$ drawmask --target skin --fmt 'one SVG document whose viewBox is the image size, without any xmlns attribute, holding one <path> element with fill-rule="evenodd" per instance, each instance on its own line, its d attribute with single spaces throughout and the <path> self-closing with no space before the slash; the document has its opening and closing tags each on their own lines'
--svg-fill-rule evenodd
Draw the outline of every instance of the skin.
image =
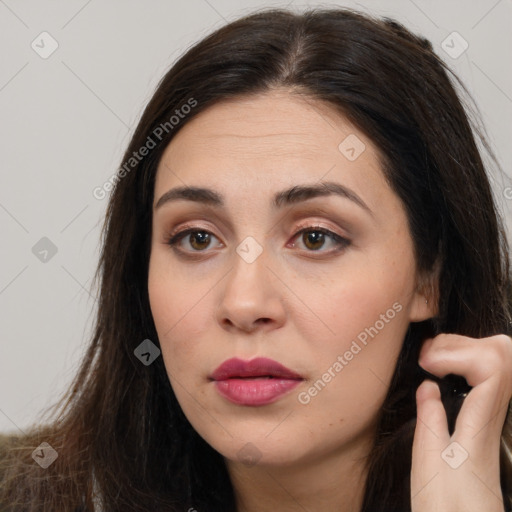
<svg viewBox="0 0 512 512">
<path fill-rule="evenodd" d="M 512 376 L 510 370 L 512 363 L 512 338 L 502 335 L 478 339 L 450 334 L 442 334 L 425 341 L 420 354 L 419 365 L 440 378 L 452 373 L 462 375 L 473 388 L 468 394 L 458 415 L 454 433 L 450 437 L 438 385 L 429 380 L 424 381 L 416 392 L 418 418 L 413 446 L 411 482 L 412 512 L 433 512 L 439 510 L 450 512 L 476 512 L 484 510 L 491 512 L 505 512 L 500 485 L 500 469 L 499 460 L 500 438 L 512 393 Z"/>
<path fill-rule="evenodd" d="M 361 507 L 366 474 L 365 463 L 375 435 L 375 427 L 408 325 L 435 315 L 435 302 L 424 293 L 425 276 L 418 276 L 406 215 L 401 202 L 384 179 L 376 146 L 329 105 L 281 89 L 263 94 L 218 103 L 187 123 L 167 146 L 156 174 L 152 240 L 148 282 L 150 303 L 169 379 L 182 409 L 197 432 L 224 457 L 235 489 L 238 512 L 325 510 L 354 511 Z M 258 356 L 272 358 L 304 377 L 300 385 L 270 405 L 255 407 L 233 404 L 219 394 L 208 377 L 226 358 L 237 357 L 248 360 Z M 312 185 L 322 181 L 335 182 L 353 191 L 366 205 L 369 211 L 349 199 L 333 195 L 313 198 L 276 209 L 270 204 L 274 193 L 298 185 Z M 224 196 L 224 207 L 181 199 L 156 207 L 159 198 L 171 188 L 185 186 L 209 187 Z M 366 344 L 337 373 L 332 367 L 365 329 L 382 324 L 382 314 L 388 320 Z M 366 148 L 356 159 L 349 160 L 338 147 L 348 135 L 356 135 Z M 235 250 L 248 235 L 255 239 L 263 252 L 250 264 Z M 307 237 L 318 233 L 318 225 L 348 240 L 342 247 L 326 234 L 323 243 Z M 435 390 L 420 388 L 419 400 L 425 411 L 435 402 Z M 331 380 L 313 396 L 308 394 L 313 385 L 331 369 Z M 190 228 L 198 230 L 180 239 L 173 248 L 169 245 L 170 236 Z M 419 471 L 413 485 L 420 484 L 429 472 Z M 392 317 L 387 312 L 398 304 L 401 310 Z M 414 510 L 428 511 L 428 501 Z M 435 470 L 437 459 L 428 466 Z M 298 398 L 309 396 L 307 404 Z"/>
</svg>

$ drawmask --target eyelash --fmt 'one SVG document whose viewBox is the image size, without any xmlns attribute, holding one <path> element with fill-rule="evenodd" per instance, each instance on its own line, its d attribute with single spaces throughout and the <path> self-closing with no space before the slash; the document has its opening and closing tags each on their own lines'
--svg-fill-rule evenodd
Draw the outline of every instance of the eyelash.
<svg viewBox="0 0 512 512">
<path fill-rule="evenodd" d="M 351 241 L 337 234 L 332 231 L 317 225 L 309 225 L 307 226 L 299 226 L 298 231 L 294 234 L 292 239 L 295 240 L 301 235 L 306 232 L 320 232 L 332 239 L 338 247 L 329 251 L 315 250 L 310 250 L 306 249 L 306 252 L 313 253 L 317 253 L 331 254 L 339 252 L 349 246 Z M 216 236 L 208 230 L 195 227 L 189 227 L 175 234 L 169 235 L 167 239 L 167 244 L 176 251 L 182 254 L 188 253 L 188 255 L 192 254 L 197 257 L 208 250 L 199 251 L 185 251 L 177 247 L 179 242 L 191 233 L 208 233 L 209 235 Z"/>
</svg>

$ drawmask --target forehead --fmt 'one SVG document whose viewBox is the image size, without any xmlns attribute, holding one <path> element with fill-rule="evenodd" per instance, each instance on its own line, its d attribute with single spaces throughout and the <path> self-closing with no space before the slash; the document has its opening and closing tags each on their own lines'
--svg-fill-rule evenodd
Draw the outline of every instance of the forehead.
<svg viewBox="0 0 512 512">
<path fill-rule="evenodd" d="M 240 196 L 243 190 L 266 196 L 273 195 L 275 190 L 285 188 L 297 183 L 316 183 L 322 180 L 336 181 L 368 197 L 368 202 L 377 204 L 390 191 L 382 173 L 378 150 L 368 138 L 331 105 L 309 97 L 279 90 L 258 95 L 236 98 L 218 103 L 199 114 L 179 131 L 165 150 L 159 165 L 155 185 L 155 199 L 172 186 L 190 185 L 207 186 Z"/>
</svg>

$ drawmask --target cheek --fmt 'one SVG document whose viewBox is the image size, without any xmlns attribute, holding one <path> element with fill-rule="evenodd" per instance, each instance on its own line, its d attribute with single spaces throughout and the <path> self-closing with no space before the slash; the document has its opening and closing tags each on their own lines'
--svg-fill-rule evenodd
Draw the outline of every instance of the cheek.
<svg viewBox="0 0 512 512">
<path fill-rule="evenodd" d="M 386 300 L 372 300 L 371 296 L 363 295 L 362 290 L 358 288 L 358 293 L 341 292 L 338 296 L 336 304 L 342 304 L 332 311 L 328 321 L 329 333 L 318 337 L 318 331 L 303 325 L 301 329 L 307 339 L 316 356 L 317 368 L 326 370 L 332 366 L 334 362 L 341 360 L 344 375 L 349 367 L 357 372 L 364 371 L 368 377 L 374 370 L 386 383 L 390 378 L 393 370 L 409 323 L 406 317 L 404 306 L 397 300 L 390 298 Z M 360 372 L 352 381 L 358 387 L 364 375 Z M 357 306 L 351 305 L 343 308 L 343 304 L 348 304 L 352 300 Z M 332 297 L 332 302 L 336 302 L 336 297 Z"/>
<path fill-rule="evenodd" d="M 324 352 L 327 345 L 343 349 L 344 345 L 359 336 L 364 342 L 364 333 L 376 326 L 380 336 L 392 335 L 404 331 L 408 324 L 406 312 L 412 293 L 411 278 L 409 273 L 407 278 L 389 267 L 387 272 L 363 264 L 358 267 L 353 267 L 350 272 L 340 274 L 336 280 L 331 280 L 328 286 L 322 287 L 298 280 L 294 284 L 294 291 L 297 296 L 303 298 L 302 305 L 297 302 L 294 320 L 300 322 L 299 330 L 305 333 L 305 338 L 317 343 L 322 349 L 319 353 Z"/>
<path fill-rule="evenodd" d="M 334 334 L 319 336 L 313 329 L 307 332 L 308 345 L 303 352 L 305 360 L 312 362 L 314 371 L 298 397 L 299 403 L 303 404 L 304 412 L 315 416 L 325 430 L 331 424 L 341 428 L 340 432 L 351 432 L 364 431 L 374 424 L 387 394 L 394 372 L 408 324 L 403 305 L 390 299 L 369 300 L 373 297 L 360 286 L 356 292 L 347 288 L 339 291 L 337 295 L 331 295 L 331 302 L 341 304 L 331 316 L 330 327 Z M 348 306 L 350 300 L 354 300 L 357 305 Z M 302 326 L 303 332 L 308 328 Z"/>
<path fill-rule="evenodd" d="M 148 286 L 150 305 L 165 362 L 171 365 L 170 370 L 178 371 L 184 367 L 180 364 L 194 357 L 195 340 L 201 339 L 208 330 L 212 315 L 208 308 L 209 303 L 206 297 L 212 286 L 203 280 L 194 280 L 194 286 L 190 287 L 190 279 L 176 272 L 172 273 L 163 266 L 158 267 L 157 262 L 152 262 L 149 273 Z"/>
<path fill-rule="evenodd" d="M 326 289 L 308 287 L 308 305 L 312 311 L 318 312 L 317 318 L 310 314 L 293 316 L 300 323 L 297 327 L 307 344 L 303 347 L 306 359 L 314 365 L 315 371 L 309 383 L 316 389 L 311 389 L 311 395 L 316 396 L 322 395 L 317 404 L 329 410 L 342 404 L 345 412 L 354 411 L 363 407 L 376 410 L 385 398 L 409 324 L 407 312 L 412 295 L 413 277 L 413 266 L 405 257 L 401 266 L 395 266 L 392 260 L 382 259 L 377 266 L 361 258 L 351 271 L 342 275 Z M 297 293 L 306 294 L 306 289 L 297 289 Z"/>
</svg>

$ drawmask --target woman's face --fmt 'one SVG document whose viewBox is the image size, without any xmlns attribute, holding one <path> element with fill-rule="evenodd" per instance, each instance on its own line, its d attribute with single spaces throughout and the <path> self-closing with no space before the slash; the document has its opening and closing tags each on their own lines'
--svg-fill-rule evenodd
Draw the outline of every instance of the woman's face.
<svg viewBox="0 0 512 512">
<path fill-rule="evenodd" d="M 416 289 L 416 266 L 406 216 L 400 201 L 384 179 L 377 150 L 370 140 L 327 104 L 281 90 L 217 104 L 197 116 L 181 129 L 165 150 L 156 175 L 152 241 L 148 283 L 150 303 L 168 376 L 182 409 L 197 432 L 232 464 L 293 465 L 351 449 L 363 453 L 369 446 L 409 323 L 430 317 L 424 297 Z M 274 360 L 294 373 L 286 376 L 267 364 L 228 368 L 224 374 L 213 372 L 231 357 L 247 361 L 262 357 Z M 200 194 L 183 190 L 187 186 L 208 190 Z"/>
</svg>

